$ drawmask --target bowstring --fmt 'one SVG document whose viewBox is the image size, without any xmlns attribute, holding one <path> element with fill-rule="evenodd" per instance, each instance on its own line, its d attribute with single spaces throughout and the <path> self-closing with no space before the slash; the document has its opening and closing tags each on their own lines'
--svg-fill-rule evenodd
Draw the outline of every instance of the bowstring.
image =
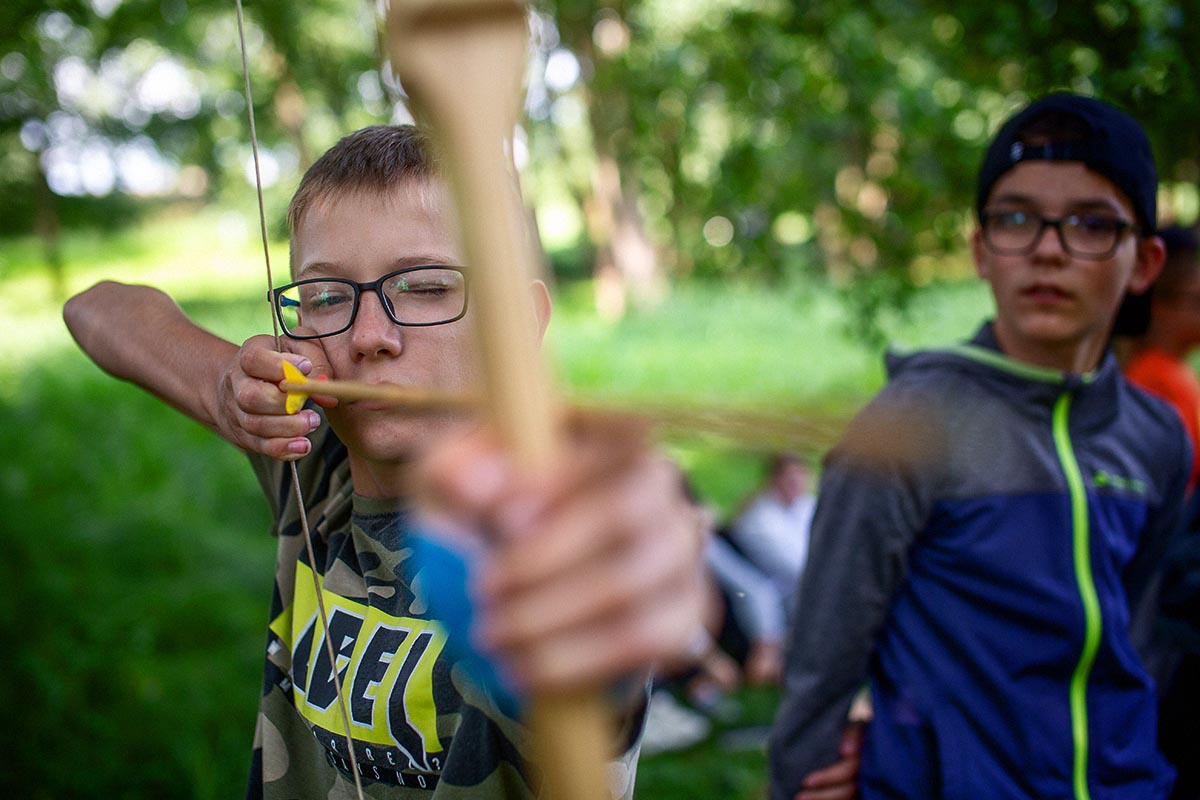
<svg viewBox="0 0 1200 800">
<path fill-rule="evenodd" d="M 317 567 L 303 495 L 295 461 L 290 461 L 288 465 L 300 523 L 323 631 L 326 651 L 332 673 L 338 705 L 344 728 L 344 734 L 358 800 L 365 800 L 358 764 L 350 731 L 349 715 L 337 666 L 337 657 L 333 647 L 323 589 Z M 265 213 L 258 144 L 245 38 L 242 0 L 235 0 L 246 106 L 252 151 L 260 230 L 266 270 L 267 288 L 267 299 L 270 311 L 275 348 L 279 353 L 283 352 L 280 328 L 271 298 L 271 291 L 274 286 Z"/>
</svg>

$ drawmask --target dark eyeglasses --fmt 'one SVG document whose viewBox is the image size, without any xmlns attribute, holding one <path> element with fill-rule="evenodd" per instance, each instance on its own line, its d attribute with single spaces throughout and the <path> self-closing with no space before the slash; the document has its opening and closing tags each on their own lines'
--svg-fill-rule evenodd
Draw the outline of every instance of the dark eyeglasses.
<svg viewBox="0 0 1200 800">
<path fill-rule="evenodd" d="M 468 281 L 463 267 L 442 265 L 421 265 L 391 272 L 374 281 L 362 283 L 339 278 L 316 278 L 303 280 L 272 290 L 271 301 L 283 330 L 290 338 L 313 339 L 336 335 L 349 329 L 356 319 L 363 291 L 374 291 L 390 320 L 398 325 L 416 327 L 442 325 L 461 319 L 466 314 L 468 298 Z"/>
<path fill-rule="evenodd" d="M 1054 227 L 1063 250 L 1074 256 L 1087 259 L 1102 259 L 1110 257 L 1114 253 L 1126 231 L 1138 232 L 1138 226 L 1125 220 L 1105 215 L 1092 213 L 1076 214 L 1058 218 L 1050 218 L 1024 211 L 993 211 L 982 213 L 981 218 L 984 242 L 994 252 L 1004 255 L 1028 255 L 1035 250 L 1046 228 Z"/>
</svg>

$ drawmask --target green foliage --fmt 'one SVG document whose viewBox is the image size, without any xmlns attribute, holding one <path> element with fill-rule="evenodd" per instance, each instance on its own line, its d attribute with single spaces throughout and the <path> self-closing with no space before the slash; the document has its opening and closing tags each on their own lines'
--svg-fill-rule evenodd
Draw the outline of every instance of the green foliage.
<svg viewBox="0 0 1200 800">
<path fill-rule="evenodd" d="M 1190 4 L 1160 0 L 1110 0 L 1094 3 L 1024 2 L 968 4 L 923 0 L 884 0 L 801 3 L 713 1 L 682 5 L 664 0 L 635 0 L 597 4 L 568 0 L 542 3 L 585 68 L 587 120 L 597 151 L 614 153 L 664 262 L 678 274 L 785 276 L 819 276 L 844 290 L 854 332 L 880 342 L 879 313 L 905 305 L 927 281 L 964 275 L 963 246 L 970 229 L 976 171 L 984 145 L 1002 119 L 1033 96 L 1064 88 L 1099 95 L 1131 110 L 1150 131 L 1164 179 L 1194 183 L 1199 176 L 1200 131 L 1188 117 L 1200 87 L 1200 28 L 1187 22 L 1195 10 Z M 560 168 L 572 153 L 558 143 L 573 136 L 561 123 L 533 134 L 546 137 L 535 151 L 546 171 L 587 176 L 578 167 Z M 608 48 L 593 45 L 620 28 L 627 35 Z M 1196 212 L 1167 206 L 1164 213 L 1191 215 Z"/>
<path fill-rule="evenodd" d="M 0 646 L 9 657 L 0 699 L 10 725 L 23 732 L 10 750 L 12 760 L 0 779 L 0 793 L 7 797 L 183 796 L 220 799 L 236 794 L 244 782 L 261 666 L 259 656 L 273 549 L 257 487 L 238 454 L 152 399 L 103 375 L 74 353 L 23 375 L 20 395 L 0 400 L 6 424 L 0 430 L 0 501 L 7 513 L 0 534 L 0 578 L 8 588 L 0 612 Z M 52 755 L 66 747 L 73 753 L 70 770 Z"/>
<path fill-rule="evenodd" d="M 60 203 L 55 197 L 35 193 L 53 175 L 51 154 L 56 147 L 75 149 L 94 144 L 106 159 L 132 143 L 149 141 L 173 164 L 194 168 L 183 193 L 193 196 L 221 196 L 226 187 L 241 183 L 250 148 L 243 95 L 242 61 L 232 3 L 221 0 L 123 0 L 119 2 L 6 3 L 0 13 L 0 141 L 4 146 L 4 184 L 24 188 L 24 195 L 8 196 L 18 213 L 4 216 L 25 226 L 50 225 Z M 356 0 L 313 0 L 300 15 L 288 2 L 246 2 L 246 38 L 258 133 L 264 148 L 286 167 L 306 166 L 341 134 L 368 123 L 384 121 L 388 112 L 379 78 L 372 8 Z M 185 78 L 196 101 L 160 97 L 146 78 L 163 65 Z M 0 230 L 15 230 L 12 221 Z"/>
<path fill-rule="evenodd" d="M 571 205 L 584 224 L 577 242 L 552 263 L 564 279 L 589 273 L 600 242 L 595 180 L 598 158 L 617 167 L 623 193 L 635 205 L 660 261 L 672 274 L 786 280 L 818 278 L 843 290 L 852 313 L 846 327 L 878 345 L 880 312 L 904 306 L 928 281 L 962 275 L 976 167 L 988 136 L 1008 113 L 1032 96 L 1060 87 L 1097 94 L 1127 107 L 1147 124 L 1165 180 L 1191 186 L 1190 200 L 1164 203 L 1165 214 L 1193 221 L 1200 209 L 1194 185 L 1200 177 L 1200 130 L 1189 116 L 1200 97 L 1200 26 L 1188 23 L 1195 9 L 1180 0 L 1107 0 L 1077 4 L 1043 0 L 967 5 L 939 0 L 844 0 L 805 5 L 774 0 L 605 0 L 541 0 L 535 39 L 540 66 L 552 50 L 569 50 L 582 66 L 579 83 L 547 87 L 536 78 L 528 129 L 531 158 L 528 183 L 537 202 Z M 0 9 L 0 232 L 38 228 L 48 240 L 44 257 L 58 265 L 51 241 L 56 227 L 120 223 L 137 211 L 133 203 L 65 201 L 44 190 L 51 144 L 102 141 L 111 149 L 146 139 L 189 174 L 186 193 L 231 202 L 242 190 L 249 151 L 236 27 L 228 0 L 59 0 L 50 4 L 18 0 Z M 376 11 L 359 0 L 313 0 L 300 15 L 283 0 L 246 2 L 249 61 L 259 140 L 281 166 L 281 182 L 269 190 L 268 215 L 273 234 L 282 231 L 282 212 L 297 172 L 345 131 L 388 118 L 397 88 L 381 70 Z M 147 69 L 168 61 L 184 72 L 199 97 L 193 108 L 138 100 Z M 118 75 L 117 88 L 71 93 L 63 74 Z"/>
</svg>

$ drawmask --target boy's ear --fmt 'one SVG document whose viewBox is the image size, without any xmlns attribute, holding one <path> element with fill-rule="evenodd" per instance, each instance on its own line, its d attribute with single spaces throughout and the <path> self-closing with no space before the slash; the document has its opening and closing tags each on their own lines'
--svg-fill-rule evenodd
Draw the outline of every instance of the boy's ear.
<svg viewBox="0 0 1200 800">
<path fill-rule="evenodd" d="M 1161 273 L 1166 256 L 1166 249 L 1165 244 L 1159 236 L 1150 236 L 1138 239 L 1137 259 L 1126 290 L 1135 295 L 1144 293 L 1151 286 Z"/>
<path fill-rule="evenodd" d="M 544 337 L 552 312 L 552 306 L 548 290 L 543 280 L 533 280 L 531 284 L 531 297 L 537 325 L 537 339 L 540 345 Z"/>
<path fill-rule="evenodd" d="M 982 229 L 977 226 L 971 239 L 971 248 L 977 274 L 981 279 L 988 280 L 989 276 L 987 262 L 985 256 L 982 233 Z"/>
</svg>

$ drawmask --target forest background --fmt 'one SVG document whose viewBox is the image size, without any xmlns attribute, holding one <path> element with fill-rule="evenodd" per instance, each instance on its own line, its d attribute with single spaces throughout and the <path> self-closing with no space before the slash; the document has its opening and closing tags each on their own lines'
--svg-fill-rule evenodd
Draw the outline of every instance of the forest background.
<svg viewBox="0 0 1200 800">
<path fill-rule="evenodd" d="M 545 0 L 532 16 L 526 116 L 513 147 L 558 304 L 548 346 L 562 383 L 574 393 L 662 403 L 702 404 L 792 416 L 806 436 L 797 446 L 816 462 L 842 422 L 882 383 L 882 345 L 944 343 L 968 334 L 990 309 L 964 246 L 971 231 L 975 171 L 988 138 L 1002 119 L 1030 98 L 1057 88 L 1095 94 L 1125 107 L 1146 124 L 1159 162 L 1161 219 L 1192 224 L 1200 213 L 1200 4 L 1193 0 L 1032 1 L 980 4 L 926 1 L 636 0 L 612 3 Z M 12 797 L 230 797 L 242 794 L 257 695 L 273 548 L 259 491 L 241 455 L 137 390 L 103 376 L 74 348 L 58 316 L 63 298 L 105 277 L 152 283 L 168 290 L 194 317 L 234 342 L 268 328 L 233 0 L 7 0 L 0 9 L 0 577 L 0 719 L 10 734 L 0 754 L 0 794 Z M 377 5 L 359 0 L 247 2 L 249 53 L 274 264 L 287 264 L 283 210 L 302 170 L 340 135 L 366 124 L 405 120 L 401 88 L 381 63 Z M 763 797 L 762 755 L 718 734 L 689 753 L 643 760 L 638 797 Z M 694 437 L 666 442 L 711 502 L 729 514 L 758 480 L 763 451 Z M 771 692 L 744 692 L 742 725 L 766 724 L 775 701 Z"/>
</svg>

